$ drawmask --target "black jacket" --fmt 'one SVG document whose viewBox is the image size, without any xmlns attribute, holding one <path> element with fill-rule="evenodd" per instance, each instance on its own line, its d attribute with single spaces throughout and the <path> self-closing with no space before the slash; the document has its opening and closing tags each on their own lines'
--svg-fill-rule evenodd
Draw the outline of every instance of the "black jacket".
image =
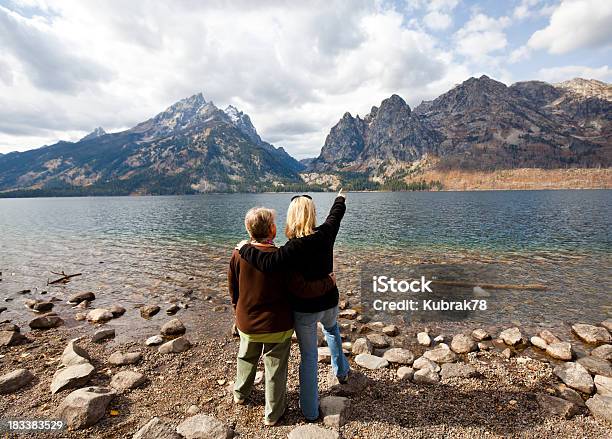
<svg viewBox="0 0 612 439">
<path fill-rule="evenodd" d="M 291 239 L 284 245 L 274 252 L 262 252 L 250 245 L 243 246 L 240 250 L 240 254 L 247 262 L 263 272 L 284 271 L 296 271 L 302 274 L 307 281 L 323 279 L 333 272 L 333 248 L 340 224 L 346 210 L 345 198 L 337 196 L 324 223 L 315 228 L 315 232 L 311 235 L 305 237 Z M 298 297 L 294 295 L 291 298 L 293 309 L 300 312 L 320 312 L 338 305 L 338 290 L 335 286 L 318 297 L 308 298 Z"/>
</svg>

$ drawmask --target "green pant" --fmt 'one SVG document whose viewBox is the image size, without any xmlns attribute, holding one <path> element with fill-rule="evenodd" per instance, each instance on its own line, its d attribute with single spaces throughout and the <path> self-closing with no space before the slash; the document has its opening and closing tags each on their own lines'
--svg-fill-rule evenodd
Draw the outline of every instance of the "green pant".
<svg viewBox="0 0 612 439">
<path fill-rule="evenodd" d="M 265 417 L 267 421 L 276 422 L 283 414 L 286 407 L 286 389 L 288 370 L 288 362 L 291 344 L 290 338 L 280 343 L 268 343 L 254 342 L 241 335 L 240 345 L 237 360 L 237 375 L 234 387 L 234 394 L 241 399 L 245 399 L 250 395 L 253 385 L 259 359 L 263 354 L 265 372 Z"/>
</svg>

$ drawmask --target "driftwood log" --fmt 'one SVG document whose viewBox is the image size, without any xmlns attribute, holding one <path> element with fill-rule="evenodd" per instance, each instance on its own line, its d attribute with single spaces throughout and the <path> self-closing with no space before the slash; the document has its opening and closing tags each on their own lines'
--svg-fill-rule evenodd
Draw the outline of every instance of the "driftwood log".
<svg viewBox="0 0 612 439">
<path fill-rule="evenodd" d="M 55 274 L 61 277 L 52 281 L 47 280 L 47 285 L 50 285 L 69 282 L 71 278 L 82 275 L 82 273 L 68 274 L 67 274 L 63 271 L 60 273 L 56 272 L 52 272 L 50 273 Z"/>
</svg>

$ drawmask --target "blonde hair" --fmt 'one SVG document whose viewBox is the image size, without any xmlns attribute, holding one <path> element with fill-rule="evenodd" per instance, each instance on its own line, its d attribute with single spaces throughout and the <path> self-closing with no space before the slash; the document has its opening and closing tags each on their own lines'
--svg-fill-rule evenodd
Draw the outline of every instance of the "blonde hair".
<svg viewBox="0 0 612 439">
<path fill-rule="evenodd" d="M 285 231 L 286 236 L 290 239 L 295 238 L 300 238 L 314 233 L 316 218 L 316 211 L 314 203 L 311 199 L 303 196 L 300 196 L 291 201 L 287 211 L 287 215 Z"/>
<path fill-rule="evenodd" d="M 264 240 L 269 237 L 271 229 L 274 224 L 276 214 L 274 210 L 263 207 L 253 207 L 246 213 L 244 223 L 245 223 L 245 227 L 251 238 L 256 241 Z"/>
</svg>

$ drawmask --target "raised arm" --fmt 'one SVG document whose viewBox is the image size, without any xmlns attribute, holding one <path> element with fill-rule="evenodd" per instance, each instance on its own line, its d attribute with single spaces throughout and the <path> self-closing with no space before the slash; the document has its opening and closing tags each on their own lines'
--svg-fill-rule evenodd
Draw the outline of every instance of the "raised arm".
<svg viewBox="0 0 612 439">
<path fill-rule="evenodd" d="M 335 237 L 337 234 L 340 227 L 340 224 L 346 211 L 345 197 L 341 191 L 336 198 L 324 223 L 319 226 L 319 230 L 323 231 L 326 233 L 331 233 Z"/>
<path fill-rule="evenodd" d="M 277 251 L 271 252 L 264 252 L 251 245 L 243 245 L 239 251 L 240 255 L 250 264 L 259 270 L 264 272 L 279 271 L 285 270 L 291 267 L 295 262 L 301 250 L 305 244 L 301 239 L 294 239 L 279 247 Z"/>
</svg>

